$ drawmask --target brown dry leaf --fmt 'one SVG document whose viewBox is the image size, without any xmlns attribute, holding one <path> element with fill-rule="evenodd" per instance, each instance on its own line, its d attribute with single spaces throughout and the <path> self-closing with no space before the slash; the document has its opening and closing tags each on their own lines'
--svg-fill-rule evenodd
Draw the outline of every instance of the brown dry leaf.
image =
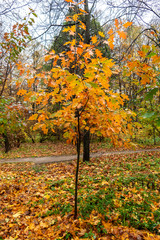
<svg viewBox="0 0 160 240">
<path fill-rule="evenodd" d="M 86 232 L 86 229 L 81 229 L 79 233 L 78 231 L 78 235 L 81 237 L 82 235 L 83 237 Z"/>
</svg>

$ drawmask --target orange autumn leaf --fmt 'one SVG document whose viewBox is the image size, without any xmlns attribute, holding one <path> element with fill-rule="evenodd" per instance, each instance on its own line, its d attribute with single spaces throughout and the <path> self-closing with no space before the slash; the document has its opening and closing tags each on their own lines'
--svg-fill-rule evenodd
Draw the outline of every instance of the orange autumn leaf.
<svg viewBox="0 0 160 240">
<path fill-rule="evenodd" d="M 109 37 L 108 42 L 109 47 L 113 50 L 114 48 L 114 35 L 113 35 Z"/>
<path fill-rule="evenodd" d="M 29 120 L 36 120 L 38 116 L 38 114 L 35 114 L 31 116 L 30 115 Z"/>
<path fill-rule="evenodd" d="M 21 96 L 25 94 L 26 94 L 27 91 L 23 89 L 22 89 L 18 91 L 17 95 Z"/>
<path fill-rule="evenodd" d="M 118 34 L 120 38 L 125 39 L 127 38 L 127 36 L 125 32 L 121 31 L 117 31 Z"/>
<path fill-rule="evenodd" d="M 41 114 L 38 118 L 38 122 L 44 121 L 47 117 L 48 118 L 45 114 Z"/>
<path fill-rule="evenodd" d="M 96 35 L 92 37 L 91 40 L 94 45 L 97 41 L 97 36 Z"/>
<path fill-rule="evenodd" d="M 46 63 L 48 60 L 50 60 L 51 56 L 50 55 L 46 55 L 45 58 Z"/>
<path fill-rule="evenodd" d="M 64 0 L 69 3 L 74 3 L 74 1 L 72 0 Z"/>
<path fill-rule="evenodd" d="M 118 19 L 115 19 L 115 26 L 118 30 L 119 28 L 119 24 Z"/>
<path fill-rule="evenodd" d="M 112 35 L 113 33 L 113 29 L 111 28 L 108 32 L 109 35 Z"/>
<path fill-rule="evenodd" d="M 72 21 L 72 17 L 71 19 L 68 15 L 65 19 L 66 22 L 71 21 Z"/>
<path fill-rule="evenodd" d="M 76 5 L 79 5 L 85 2 L 85 0 L 83 0 Z"/>
<path fill-rule="evenodd" d="M 97 57 L 102 58 L 102 52 L 98 49 L 96 49 L 95 52 Z"/>
<path fill-rule="evenodd" d="M 125 22 L 127 23 L 123 24 L 124 25 L 122 26 L 126 28 L 132 25 L 134 23 L 132 22 Z"/>
<path fill-rule="evenodd" d="M 143 57 L 144 59 L 146 55 L 145 52 L 141 51 L 138 51 L 139 56 Z"/>
<path fill-rule="evenodd" d="M 48 129 L 47 129 L 45 124 L 43 124 L 42 123 L 41 128 L 44 134 L 47 134 L 48 133 Z"/>
<path fill-rule="evenodd" d="M 87 14 L 88 14 L 85 10 L 81 9 L 80 10 L 79 8 L 80 12 Z"/>
</svg>

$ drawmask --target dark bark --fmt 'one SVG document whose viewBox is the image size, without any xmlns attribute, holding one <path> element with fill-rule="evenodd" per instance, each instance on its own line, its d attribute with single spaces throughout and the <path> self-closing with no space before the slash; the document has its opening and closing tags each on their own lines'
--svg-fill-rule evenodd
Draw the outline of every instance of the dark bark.
<svg viewBox="0 0 160 240">
<path fill-rule="evenodd" d="M 7 64 L 5 75 L 4 81 L 2 83 L 2 88 L 0 92 L 0 97 L 2 97 L 5 87 L 7 82 L 8 76 L 11 71 L 10 67 L 9 66 L 9 61 Z"/>
<path fill-rule="evenodd" d="M 79 169 L 80 153 L 81 138 L 80 127 L 80 115 L 78 109 L 76 113 L 76 114 L 78 125 L 78 130 L 77 145 L 77 162 L 76 171 L 75 186 L 75 206 L 74 219 L 77 219 L 77 215 L 78 211 L 77 207 L 78 203 L 78 177 Z"/>
<path fill-rule="evenodd" d="M 6 133 L 3 133 L 2 135 L 4 140 L 5 148 L 5 153 L 10 152 L 8 151 L 12 148 L 11 147 L 9 143 L 8 137 Z"/>
<path fill-rule="evenodd" d="M 84 42 L 88 44 L 90 43 L 90 16 L 88 4 L 88 0 L 85 0 L 85 4 L 84 2 L 85 6 L 85 10 L 88 14 L 85 15 L 85 23 L 86 27 L 85 34 Z"/>
<path fill-rule="evenodd" d="M 89 161 L 90 159 L 90 131 L 88 130 L 84 130 L 83 145 L 83 161 Z"/>
<path fill-rule="evenodd" d="M 153 135 L 154 141 L 154 145 L 156 145 L 156 139 L 155 128 L 153 124 Z"/>
</svg>

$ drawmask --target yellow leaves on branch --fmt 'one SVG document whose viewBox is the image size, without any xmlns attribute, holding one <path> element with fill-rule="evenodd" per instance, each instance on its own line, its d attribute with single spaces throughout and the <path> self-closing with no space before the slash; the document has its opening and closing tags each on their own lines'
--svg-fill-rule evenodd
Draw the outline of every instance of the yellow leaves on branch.
<svg viewBox="0 0 160 240">
<path fill-rule="evenodd" d="M 70 27 L 69 32 L 70 35 L 74 36 L 76 31 L 76 26 L 74 25 Z"/>
<path fill-rule="evenodd" d="M 91 41 L 93 45 L 87 44 L 81 41 L 77 43 L 75 39 L 64 44 L 69 46 L 69 51 L 56 55 L 54 51 L 44 57 L 46 62 L 54 58 L 52 67 L 53 66 L 49 73 L 40 73 L 31 78 L 29 84 L 30 88 L 36 78 L 41 80 L 46 87 L 52 88 L 50 93 L 43 89 L 35 93 L 31 93 L 26 96 L 29 100 L 32 96 L 35 103 L 45 108 L 49 102 L 53 106 L 59 105 L 61 107 L 53 113 L 48 113 L 45 109 L 37 111 L 29 120 L 37 120 L 34 130 L 41 128 L 45 134 L 48 132 L 48 127 L 53 129 L 56 127 L 64 129 L 64 137 L 71 141 L 76 139 L 77 121 L 75 114 L 76 109 L 82 110 L 80 118 L 81 130 L 90 129 L 91 132 L 97 134 L 100 130 L 101 135 L 113 137 L 114 142 L 118 142 L 118 134 L 122 129 L 128 119 L 120 109 L 124 102 L 125 96 L 121 97 L 118 94 L 109 92 L 109 82 L 113 72 L 114 62 L 110 59 L 103 57 L 102 52 L 94 46 L 99 44 L 99 39 L 105 37 L 104 32 L 98 31 L 99 37 L 95 36 L 92 36 Z M 113 45 L 115 34 L 112 28 L 107 34 L 109 34 L 108 44 L 113 50 L 114 44 Z M 64 29 L 63 32 L 67 32 L 71 35 L 74 35 L 76 30 L 76 25 Z M 79 26 L 85 30 L 85 24 L 78 19 L 78 15 L 75 15 L 71 17 L 74 21 L 79 21 Z M 126 37 L 125 33 L 116 30 L 123 39 Z M 119 29 L 119 22 L 116 22 L 116 28 Z M 22 90 L 19 94 L 26 94 Z M 59 61 L 57 66 L 57 60 Z"/>
<path fill-rule="evenodd" d="M 47 125 L 44 123 L 36 123 L 33 128 L 33 132 L 34 131 L 38 129 L 42 129 L 42 130 L 44 133 L 45 134 L 49 133 L 48 132 Z"/>
<path fill-rule="evenodd" d="M 83 28 L 81 29 L 86 30 L 86 26 L 83 22 L 79 20 L 79 21 L 81 24 L 80 23 L 79 28 Z"/>
<path fill-rule="evenodd" d="M 63 30 L 63 32 L 69 32 L 69 36 L 70 35 L 74 36 L 76 32 L 76 25 L 74 25 L 70 27 L 65 27 Z M 80 20 L 77 21 L 80 23 L 78 27 L 84 30 L 86 30 L 86 25 Z M 78 16 L 81 14 L 76 14 L 74 15 L 73 15 L 72 19 L 76 22 L 78 18 Z"/>
<path fill-rule="evenodd" d="M 79 16 L 79 14 L 74 14 L 72 17 L 73 20 L 76 21 L 77 21 L 77 20 Z"/>
</svg>

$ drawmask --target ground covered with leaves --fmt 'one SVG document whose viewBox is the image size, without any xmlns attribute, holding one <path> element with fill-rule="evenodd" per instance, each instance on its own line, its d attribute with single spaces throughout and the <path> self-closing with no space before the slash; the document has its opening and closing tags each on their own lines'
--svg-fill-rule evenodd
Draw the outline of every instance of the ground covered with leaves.
<svg viewBox="0 0 160 240">
<path fill-rule="evenodd" d="M 116 239 L 131 240 L 160 239 L 160 153 L 156 152 L 149 152 L 136 154 L 105 156 L 93 159 L 88 163 L 80 162 L 79 187 L 79 201 L 78 205 L 79 211 L 78 219 L 74 220 L 74 189 L 75 161 L 68 163 L 57 163 L 42 165 L 35 165 L 32 163 L 9 163 L 0 165 L 0 239 L 6 240 L 21 239 L 30 239 L 34 240 L 53 239 L 57 240 L 62 239 L 94 239 L 105 240 Z"/>
<path fill-rule="evenodd" d="M 67 144 L 64 142 L 56 142 L 46 141 L 42 143 L 37 142 L 35 143 L 22 143 L 19 148 L 15 147 L 13 148 L 7 153 L 4 152 L 4 148 L 0 145 L 0 159 L 22 158 L 35 157 L 51 156 L 64 155 L 71 155 L 76 154 L 76 147 L 72 144 Z M 117 148 L 113 147 L 113 145 L 108 139 L 105 141 L 100 142 L 94 141 L 96 142 L 91 142 L 90 151 L 93 152 L 100 152 L 120 150 L 124 150 L 124 148 Z M 155 146 L 151 145 L 145 145 L 135 144 L 131 143 L 130 148 L 131 149 L 136 150 L 134 149 L 149 148 L 154 148 L 159 147 L 160 141 L 159 144 Z"/>
</svg>

